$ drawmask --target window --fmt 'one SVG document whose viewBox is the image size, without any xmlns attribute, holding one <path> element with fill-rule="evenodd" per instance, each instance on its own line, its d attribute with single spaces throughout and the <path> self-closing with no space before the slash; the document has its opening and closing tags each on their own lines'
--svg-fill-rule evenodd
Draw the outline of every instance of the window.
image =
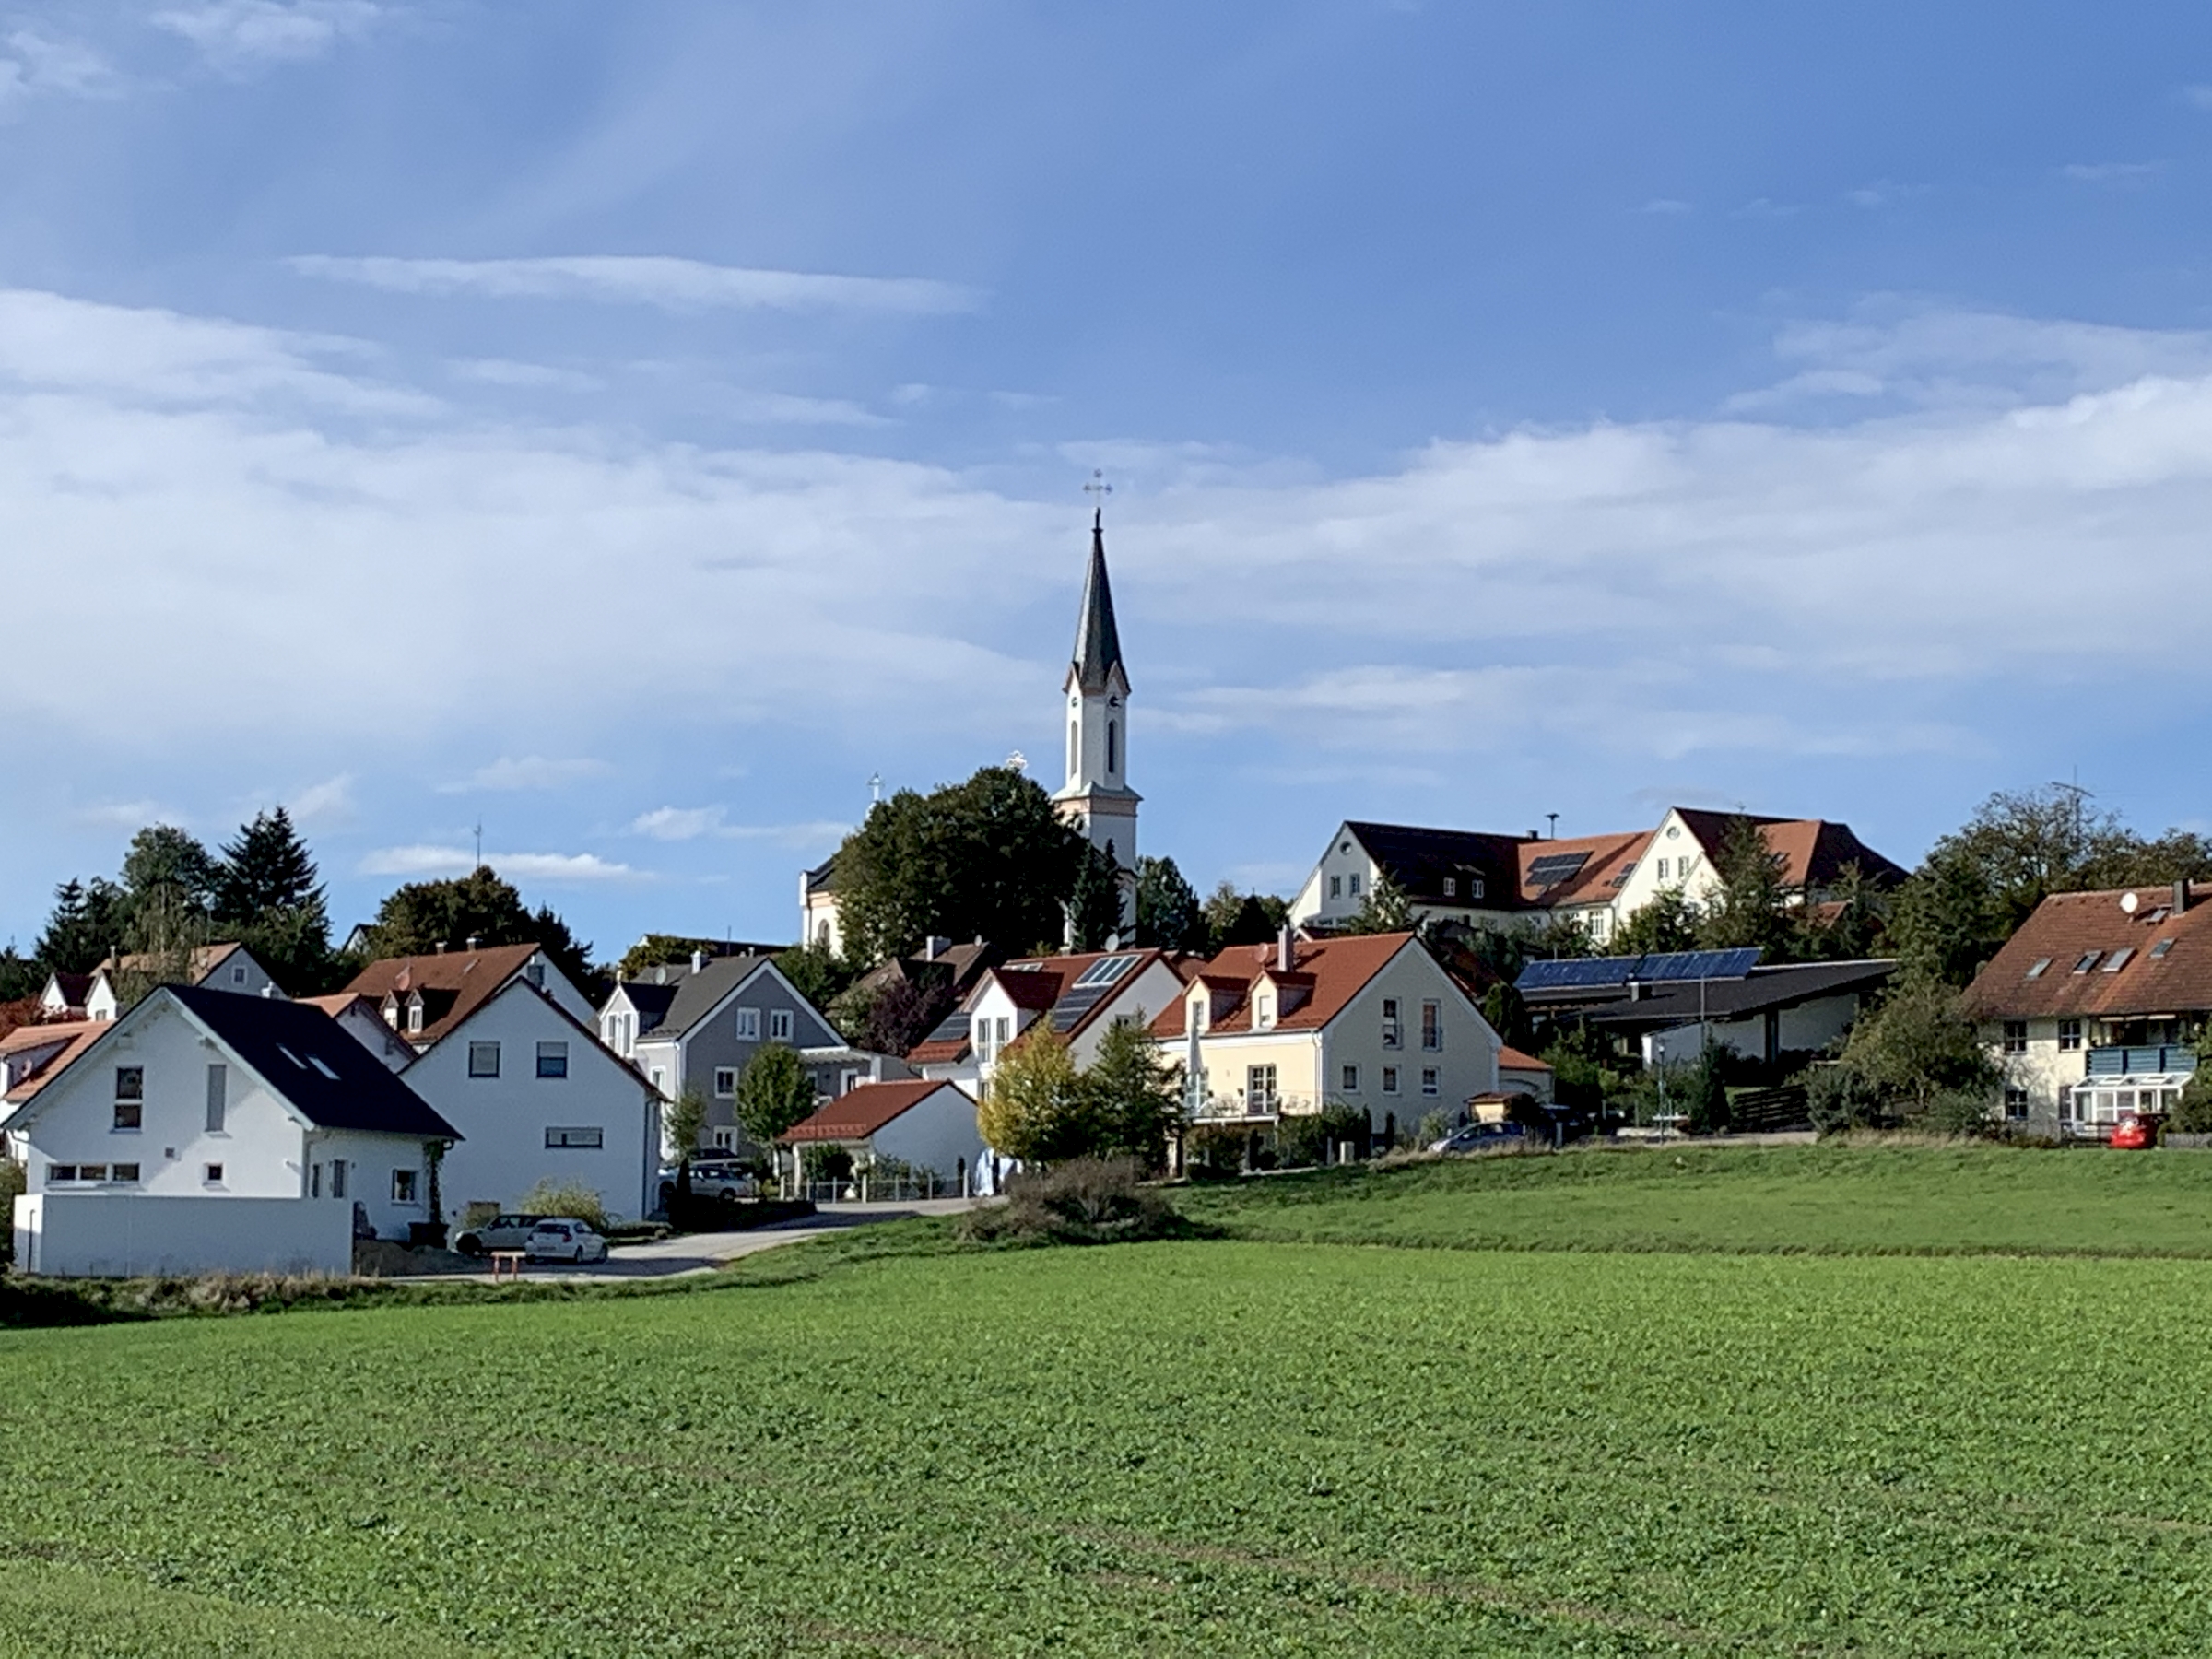
<svg viewBox="0 0 2212 1659">
<path fill-rule="evenodd" d="M 576 1127 L 563 1128 L 548 1127 L 545 1132 L 545 1145 L 547 1149 L 601 1149 L 604 1146 L 604 1130 L 598 1127 Z"/>
<path fill-rule="evenodd" d="M 784 1009 L 775 1009 L 770 1011 L 769 1027 L 770 1036 L 772 1041 L 788 1041 L 793 1036 L 793 1017 L 791 1011 Z"/>
<path fill-rule="evenodd" d="M 1480 877 L 1471 877 L 1467 882 L 1467 896 L 1472 899 L 1479 899 L 1485 896 L 1485 884 Z"/>
<path fill-rule="evenodd" d="M 311 1054 L 307 1057 L 309 1065 L 323 1077 L 334 1082 L 339 1080 L 337 1072 L 318 1055 Z"/>
<path fill-rule="evenodd" d="M 406 1025 L 409 1034 L 418 1034 L 422 1031 L 424 1023 L 424 1007 L 418 997 L 408 1002 L 406 1012 Z"/>
<path fill-rule="evenodd" d="M 2152 960 L 2163 959 L 2172 948 L 2175 942 L 2171 937 L 2159 939 L 2153 947 L 2149 954 Z"/>
<path fill-rule="evenodd" d="M 1443 877 L 1441 882 L 1442 895 L 1447 898 L 1456 898 L 1458 885 L 1456 877 L 1448 876 Z"/>
<path fill-rule="evenodd" d="M 1077 777 L 1078 765 L 1078 728 L 1077 723 L 1071 721 L 1068 731 L 1067 759 L 1066 772 L 1071 781 Z"/>
<path fill-rule="evenodd" d="M 541 1079 L 565 1078 L 568 1075 L 569 1045 L 565 1041 L 539 1041 L 536 1046 L 536 1077 Z"/>
<path fill-rule="evenodd" d="M 107 1180 L 107 1166 L 103 1164 L 88 1164 L 78 1166 L 76 1171 L 76 1180 L 85 1182 L 100 1182 Z"/>
<path fill-rule="evenodd" d="M 222 1183 L 224 1180 L 224 1164 L 218 1162 L 209 1162 L 204 1166 L 204 1183 L 214 1185 Z"/>
<path fill-rule="evenodd" d="M 1382 1088 L 1384 1095 L 1394 1096 L 1399 1093 L 1399 1068 L 1394 1066 L 1383 1066 L 1382 1070 Z"/>
<path fill-rule="evenodd" d="M 472 1041 L 468 1047 L 468 1076 L 472 1078 L 498 1078 L 500 1074 L 500 1044 L 497 1041 Z"/>
<path fill-rule="evenodd" d="M 1341 898 L 1343 890 L 1343 879 L 1341 875 L 1331 875 L 1330 879 L 1330 898 L 1335 899 Z"/>
<path fill-rule="evenodd" d="M 758 1041 L 760 1034 L 759 1009 L 753 1007 L 740 1007 L 735 1012 L 735 1036 L 740 1041 Z"/>
<path fill-rule="evenodd" d="M 399 1009 L 396 1001 L 387 999 L 382 1007 L 382 1012 L 385 1022 L 388 1026 L 396 1030 L 399 1024 Z"/>
<path fill-rule="evenodd" d="M 1110 776 L 1118 771 L 1119 761 L 1118 740 L 1118 723 L 1110 719 L 1107 724 L 1107 742 L 1106 771 Z"/>
<path fill-rule="evenodd" d="M 2057 1026 L 2057 1046 L 2061 1052 L 2078 1052 L 2083 1047 L 2082 1026 L 2080 1019 L 2061 1019 Z"/>
<path fill-rule="evenodd" d="M 1656 864 L 1656 878 L 1663 883 L 1668 879 L 1669 872 L 1669 860 L 1661 857 Z"/>
<path fill-rule="evenodd" d="M 136 1163 L 117 1163 L 112 1167 L 110 1177 L 112 1181 L 119 1182 L 137 1182 L 140 1179 L 140 1165 Z"/>
<path fill-rule="evenodd" d="M 1359 872 L 1356 870 L 1345 877 L 1346 888 L 1355 900 L 1359 897 Z"/>
<path fill-rule="evenodd" d="M 1263 994 L 1254 1000 L 1254 1020 L 1256 1028 L 1263 1030 L 1272 1029 L 1275 1023 L 1275 1002 L 1273 996 Z"/>
<path fill-rule="evenodd" d="M 994 1046 L 996 1051 L 1003 1052 L 1010 1040 L 1011 1017 L 998 1017 L 994 1023 Z"/>
<path fill-rule="evenodd" d="M 412 1206 L 418 1203 L 418 1171 L 410 1168 L 393 1171 L 391 1196 L 393 1204 Z"/>
<path fill-rule="evenodd" d="M 78 1166 L 63 1164 L 49 1165 L 46 1176 L 47 1185 L 74 1183 L 78 1178 Z"/>
<path fill-rule="evenodd" d="M 142 1101 L 144 1095 L 144 1074 L 141 1065 L 116 1066 L 114 1095 L 116 1100 Z"/>
<path fill-rule="evenodd" d="M 533 960 L 525 966 L 525 978 L 534 988 L 543 991 L 546 981 L 546 965 L 540 960 Z"/>
<path fill-rule="evenodd" d="M 716 1150 L 735 1150 L 737 1145 L 737 1132 L 735 1127 L 723 1126 L 711 1130 L 711 1144 Z"/>
<path fill-rule="evenodd" d="M 335 1199 L 344 1200 L 347 1195 L 347 1185 L 348 1165 L 346 1159 L 334 1159 L 331 1163 L 331 1196 Z"/>
<path fill-rule="evenodd" d="M 714 1092 L 717 1098 L 727 1099 L 732 1098 L 735 1095 L 738 1074 L 736 1067 L 716 1067 L 714 1074 Z"/>
<path fill-rule="evenodd" d="M 1248 1065 L 1246 1098 L 1247 1109 L 1254 1112 L 1274 1110 L 1277 1103 L 1277 1070 L 1274 1065 Z"/>
<path fill-rule="evenodd" d="M 2028 1031 L 2026 1021 L 2009 1020 L 2003 1022 L 2001 1045 L 2003 1053 L 2009 1055 L 2025 1054 L 2028 1051 Z"/>
<path fill-rule="evenodd" d="M 146 1103 L 142 1100 L 132 1100 L 115 1101 L 115 1128 L 122 1134 L 136 1135 L 146 1114 Z"/>
<path fill-rule="evenodd" d="M 2103 965 L 2102 971 L 2109 974 L 2120 971 L 2136 954 L 2134 947 L 2124 947 L 2112 952 Z"/>
<path fill-rule="evenodd" d="M 657 1091 L 662 1091 L 665 1074 L 663 1068 L 655 1067 L 651 1069 L 648 1074 L 650 1085 Z"/>
<path fill-rule="evenodd" d="M 1186 1031 L 1205 1032 L 1208 1028 L 1210 1010 L 1210 996 L 1201 988 L 1200 992 L 1191 996 L 1186 1005 Z"/>
<path fill-rule="evenodd" d="M 1421 1016 L 1421 1046 L 1425 1052 L 1441 1052 L 1443 1042 L 1441 1003 L 1437 1001 L 1423 1001 Z"/>
<path fill-rule="evenodd" d="M 1381 1001 L 1382 1044 L 1386 1048 L 1398 1048 L 1402 1040 L 1399 1000 L 1395 998 L 1385 998 Z"/>
<path fill-rule="evenodd" d="M 231 980 L 234 984 L 245 984 L 247 976 L 246 970 L 241 964 L 231 968 Z"/>
<path fill-rule="evenodd" d="M 1437 1096 L 1441 1091 L 1439 1069 L 1434 1067 L 1424 1067 L 1421 1074 L 1421 1093 L 1426 1096 Z"/>
<path fill-rule="evenodd" d="M 2024 1121 L 2029 1115 L 2029 1091 L 2023 1087 L 2007 1085 L 2004 1092 L 2005 1117 L 2009 1121 Z"/>
<path fill-rule="evenodd" d="M 219 1064 L 210 1064 L 206 1068 L 206 1133 L 220 1135 L 224 1133 L 227 1114 L 227 1065 Z"/>
<path fill-rule="evenodd" d="M 320 1163 L 314 1163 L 311 1170 L 311 1197 L 318 1199 L 323 1195 L 323 1175 L 324 1166 Z"/>
<path fill-rule="evenodd" d="M 2099 959 L 2102 952 L 2096 950 L 2091 950 L 2083 954 L 2077 960 L 2071 971 L 2074 975 L 2082 975 L 2088 973 Z"/>
<path fill-rule="evenodd" d="M 2028 978 L 2032 979 L 2041 979 L 2045 971 L 2051 966 L 2051 959 L 2047 957 L 2037 957 L 2033 964 L 2028 971 Z"/>
</svg>

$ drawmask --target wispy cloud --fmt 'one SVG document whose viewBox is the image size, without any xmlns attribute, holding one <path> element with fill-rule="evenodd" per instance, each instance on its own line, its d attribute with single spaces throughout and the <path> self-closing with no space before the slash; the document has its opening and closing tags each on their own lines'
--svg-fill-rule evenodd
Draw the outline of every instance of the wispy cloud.
<svg viewBox="0 0 2212 1659">
<path fill-rule="evenodd" d="M 286 804 L 290 816 L 304 827 L 324 827 L 348 821 L 356 815 L 356 804 L 353 793 L 354 776 L 350 773 L 342 773 L 298 790 Z"/>
<path fill-rule="evenodd" d="M 509 299 L 575 300 L 650 305 L 676 312 L 724 308 L 804 312 L 835 311 L 936 316 L 977 310 L 982 301 L 978 290 L 928 278 L 864 276 L 724 266 L 680 257 L 607 255 L 472 260 L 313 254 L 296 256 L 288 262 L 298 274 L 407 293 Z"/>
<path fill-rule="evenodd" d="M 629 882 L 649 878 L 628 865 L 604 860 L 591 853 L 486 853 L 483 862 L 509 879 L 556 885 L 591 885 Z M 476 855 L 469 848 L 430 844 L 413 844 L 375 850 L 363 858 L 358 869 L 362 875 L 416 879 L 445 877 L 467 874 L 477 864 Z"/>
<path fill-rule="evenodd" d="M 796 848 L 813 847 L 842 838 L 853 827 L 848 822 L 819 821 L 777 825 L 734 825 L 726 822 L 727 809 L 719 806 L 682 808 L 670 806 L 656 808 L 638 816 L 629 827 L 631 833 L 664 841 L 686 841 L 706 837 L 759 841 Z"/>
<path fill-rule="evenodd" d="M 1693 211 L 1692 204 L 1681 199 L 1667 197 L 1653 197 L 1645 201 L 1636 211 L 1641 214 L 1655 216 L 1677 216 L 1688 214 Z"/>
<path fill-rule="evenodd" d="M 440 793 L 459 794 L 480 791 L 507 792 L 560 789 L 609 773 L 613 769 L 604 760 L 586 758 L 553 759 L 534 755 L 518 758 L 503 757 L 477 769 L 465 780 L 440 785 Z"/>
<path fill-rule="evenodd" d="M 2069 182 L 2113 187 L 2138 187 L 2151 181 L 2161 170 L 2163 164 L 2156 161 L 2066 164 L 2059 170 L 2059 175 Z"/>
<path fill-rule="evenodd" d="M 461 359 L 448 364 L 448 372 L 456 379 L 486 384 L 535 390 L 597 391 L 606 383 L 596 376 L 546 365 L 496 359 Z"/>
<path fill-rule="evenodd" d="M 1778 203 L 1762 196 L 1752 200 L 1733 210 L 1733 217 L 1766 220 L 1778 220 L 1794 217 L 1803 211 L 1803 205 Z"/>
<path fill-rule="evenodd" d="M 318 58 L 343 40 L 362 34 L 391 8 L 370 0 L 211 0 L 206 4 L 181 6 L 155 12 L 149 21 L 191 41 L 217 67 L 235 74 L 271 63 Z"/>
<path fill-rule="evenodd" d="M 1924 184 L 1902 184 L 1885 179 L 1845 192 L 1842 199 L 1849 205 L 1866 210 L 1874 210 L 1928 194 L 1930 187 Z"/>
<path fill-rule="evenodd" d="M 2212 84 L 2196 84 L 2183 88 L 2182 97 L 2195 109 L 2212 111 Z"/>
<path fill-rule="evenodd" d="M 182 824 L 182 817 L 150 798 L 88 805 L 70 814 L 74 821 L 86 826 L 135 830 L 155 823 Z"/>
</svg>

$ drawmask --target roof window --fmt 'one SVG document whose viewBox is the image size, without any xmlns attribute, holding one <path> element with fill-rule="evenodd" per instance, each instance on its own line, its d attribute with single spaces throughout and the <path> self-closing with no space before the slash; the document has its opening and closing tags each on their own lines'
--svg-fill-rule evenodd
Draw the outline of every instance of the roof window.
<svg viewBox="0 0 2212 1659">
<path fill-rule="evenodd" d="M 308 1058 L 311 1065 L 328 1080 L 338 1081 L 338 1076 L 321 1057 L 311 1054 Z"/>
<path fill-rule="evenodd" d="M 2173 938 L 2168 937 L 2157 940 L 2150 951 L 2150 959 L 2157 960 L 2164 959 L 2172 948 L 2175 942 Z"/>
<path fill-rule="evenodd" d="M 2106 973 L 2116 973 L 2122 970 L 2136 952 L 2133 947 L 2124 947 L 2111 954 L 2101 971 Z"/>
<path fill-rule="evenodd" d="M 2036 959 L 2027 971 L 2024 977 L 2028 980 L 2035 980 L 2042 976 L 2052 964 L 2052 958 L 2043 957 Z"/>
<path fill-rule="evenodd" d="M 287 1047 L 279 1043 L 278 1050 L 296 1068 L 306 1069 L 304 1063 Z"/>
<path fill-rule="evenodd" d="M 2083 954 L 2077 960 L 2071 971 L 2074 975 L 2088 974 L 2095 965 L 2102 953 L 2097 950 L 2091 950 Z"/>
</svg>

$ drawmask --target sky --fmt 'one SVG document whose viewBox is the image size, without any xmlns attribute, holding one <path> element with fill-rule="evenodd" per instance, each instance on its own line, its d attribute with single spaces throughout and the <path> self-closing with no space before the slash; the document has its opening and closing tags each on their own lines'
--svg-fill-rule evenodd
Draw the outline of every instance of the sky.
<svg viewBox="0 0 2212 1659">
<path fill-rule="evenodd" d="M 1308 0 L 1223 5 L 533 0 L 36 0 L 0 10 L 0 706 L 13 742 L 0 818 L 0 935 L 29 947 L 63 877 L 114 871 L 132 830 L 159 819 L 219 842 L 257 809 L 287 805 L 315 846 L 342 931 L 397 883 L 490 862 L 612 957 L 642 932 L 794 937 L 800 869 L 828 854 L 881 786 L 927 788 L 1020 752 L 1056 787 L 1060 698 L 1100 472 L 1147 853 L 1169 853 L 1202 890 L 1221 879 L 1289 893 L 1345 818 L 1569 834 L 1649 827 L 1671 803 L 1838 818 L 1906 865 L 1992 791 L 2076 780 L 2143 829 L 2212 826 L 2199 762 L 2212 671 L 2198 634 L 2212 523 L 2212 11 L 2179 5 L 1509 4 Z"/>
</svg>

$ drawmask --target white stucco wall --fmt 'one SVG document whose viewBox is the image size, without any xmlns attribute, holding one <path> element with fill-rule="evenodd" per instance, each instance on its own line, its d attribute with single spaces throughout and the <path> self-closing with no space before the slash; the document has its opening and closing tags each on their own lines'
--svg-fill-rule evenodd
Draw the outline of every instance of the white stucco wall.
<svg viewBox="0 0 2212 1659">
<path fill-rule="evenodd" d="M 948 1087 L 935 1090 L 871 1136 L 871 1148 L 880 1157 L 897 1159 L 918 1169 L 930 1169 L 947 1181 L 955 1179 L 963 1159 L 968 1171 L 973 1171 L 986 1155 L 977 1124 L 976 1103 L 959 1089 Z"/>
<path fill-rule="evenodd" d="M 159 1197 L 122 1193 L 43 1193 L 16 1198 L 13 1218 L 16 1259 L 23 1271 L 58 1277 L 122 1277 L 239 1272 L 349 1274 L 351 1267 L 351 1225 L 347 1207 L 293 1199 Z"/>
<path fill-rule="evenodd" d="M 606 1051 L 525 985 L 512 984 L 420 1056 L 405 1074 L 405 1080 L 465 1137 L 447 1153 L 441 1172 L 441 1195 L 449 1222 L 457 1221 L 467 1203 L 482 1201 L 511 1206 L 541 1180 L 577 1181 L 597 1192 L 610 1215 L 636 1218 L 653 1208 L 661 1121 L 652 1089 L 639 1073 Z M 536 1062 L 540 1042 L 566 1044 L 566 1077 L 539 1077 Z M 469 1077 L 470 1044 L 497 1043 L 500 1069 L 497 1077 Z M 600 1132 L 599 1148 L 547 1146 L 548 1130 L 593 1130 Z"/>
</svg>

